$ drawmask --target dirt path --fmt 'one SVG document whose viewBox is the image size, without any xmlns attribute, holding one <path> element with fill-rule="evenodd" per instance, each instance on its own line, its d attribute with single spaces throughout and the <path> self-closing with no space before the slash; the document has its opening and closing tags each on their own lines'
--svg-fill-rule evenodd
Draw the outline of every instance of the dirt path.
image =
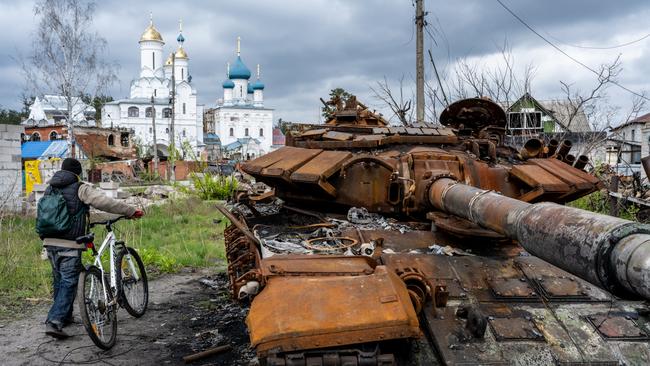
<svg viewBox="0 0 650 366">
<path fill-rule="evenodd" d="M 108 351 L 102 351 L 93 344 L 80 323 L 65 328 L 67 332 L 73 335 L 70 339 L 59 341 L 45 335 L 43 322 L 48 306 L 42 306 L 34 310 L 32 314 L 21 320 L 0 324 L 0 365 L 184 365 L 182 357 L 218 345 L 231 344 L 232 350 L 223 354 L 207 358 L 192 365 L 249 365 L 255 354 L 250 350 L 244 323 L 245 310 L 229 300 L 226 290 L 227 282 L 224 275 L 209 276 L 205 271 L 162 276 L 150 283 L 150 301 L 147 313 L 140 319 L 131 318 L 122 308 L 118 314 L 118 338 L 115 347 Z M 205 277 L 213 284 L 209 288 L 198 281 Z M 75 308 L 75 319 L 80 318 Z"/>
</svg>

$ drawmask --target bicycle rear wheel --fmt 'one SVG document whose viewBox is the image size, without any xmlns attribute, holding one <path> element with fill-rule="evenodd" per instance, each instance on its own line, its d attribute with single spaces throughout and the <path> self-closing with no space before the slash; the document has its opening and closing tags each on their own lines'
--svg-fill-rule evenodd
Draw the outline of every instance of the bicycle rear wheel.
<svg viewBox="0 0 650 366">
<path fill-rule="evenodd" d="M 128 313 L 134 317 L 138 318 L 145 314 L 148 304 L 148 281 L 146 271 L 142 261 L 135 249 L 126 246 L 120 253 L 117 258 L 117 266 L 118 264 L 117 276 L 118 284 L 121 284 L 121 304 Z"/>
<path fill-rule="evenodd" d="M 82 271 L 79 278 L 79 283 L 77 297 L 78 306 L 84 327 L 93 342 L 100 348 L 107 350 L 113 347 L 116 341 L 117 327 L 117 305 L 111 302 L 113 297 L 109 288 L 103 283 L 101 271 L 96 266 L 90 266 L 86 271 Z"/>
</svg>

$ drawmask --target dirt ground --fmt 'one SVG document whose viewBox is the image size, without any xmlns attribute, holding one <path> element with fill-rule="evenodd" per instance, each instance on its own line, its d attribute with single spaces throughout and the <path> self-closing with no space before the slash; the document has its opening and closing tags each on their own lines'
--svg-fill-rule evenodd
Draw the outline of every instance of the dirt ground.
<svg viewBox="0 0 650 366">
<path fill-rule="evenodd" d="M 256 361 L 254 352 L 250 349 L 244 321 L 246 310 L 230 300 L 227 291 L 227 280 L 224 274 L 214 275 L 204 271 L 166 275 L 150 282 L 150 298 L 148 312 L 140 319 L 131 318 L 123 308 L 118 312 L 118 332 L 116 345 L 110 351 L 103 351 L 94 345 L 85 332 L 82 324 L 74 324 L 64 329 L 73 337 L 66 340 L 56 340 L 44 334 L 44 319 L 49 306 L 43 305 L 31 310 L 22 319 L 8 322 L 0 322 L 0 365 L 185 365 L 181 357 L 216 346 L 228 344 L 233 347 L 230 351 L 192 363 L 192 365 L 255 365 Z M 75 319 L 80 320 L 75 308 Z"/>
</svg>

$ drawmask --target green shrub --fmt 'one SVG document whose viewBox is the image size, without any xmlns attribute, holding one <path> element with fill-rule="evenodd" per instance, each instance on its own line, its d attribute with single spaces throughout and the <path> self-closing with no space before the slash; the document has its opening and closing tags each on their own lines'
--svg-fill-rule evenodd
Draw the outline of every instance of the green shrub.
<svg viewBox="0 0 650 366">
<path fill-rule="evenodd" d="M 609 215 L 610 207 L 610 198 L 606 191 L 597 191 L 586 196 L 580 198 L 567 204 L 569 206 L 586 210 L 602 214 Z M 618 217 L 629 220 L 635 221 L 637 220 L 636 215 L 639 210 L 638 206 L 620 199 L 618 202 L 619 213 Z"/>
<path fill-rule="evenodd" d="M 238 188 L 238 182 L 233 176 L 225 177 L 227 176 L 209 174 L 208 172 L 203 174 L 192 174 L 190 176 L 194 189 L 194 193 L 204 200 L 223 200 L 227 199 L 233 195 L 233 192 Z"/>
</svg>

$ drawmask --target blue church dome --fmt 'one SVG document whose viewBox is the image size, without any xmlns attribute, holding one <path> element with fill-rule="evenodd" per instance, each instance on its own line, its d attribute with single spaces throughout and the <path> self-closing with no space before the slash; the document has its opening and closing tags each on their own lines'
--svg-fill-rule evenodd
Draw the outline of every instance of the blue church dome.
<svg viewBox="0 0 650 366">
<path fill-rule="evenodd" d="M 232 80 L 228 79 L 224 81 L 222 85 L 223 87 L 224 88 L 229 89 L 233 89 L 235 86 L 234 82 Z"/>
<path fill-rule="evenodd" d="M 252 84 L 252 88 L 255 90 L 264 90 L 265 87 L 263 83 L 259 80 L 258 80 Z"/>
<path fill-rule="evenodd" d="M 254 90 L 253 89 L 252 84 L 249 83 L 247 89 L 247 93 L 249 94 L 253 94 Z"/>
<path fill-rule="evenodd" d="M 250 70 L 246 67 L 242 61 L 240 56 L 238 56 L 234 64 L 231 68 L 230 71 L 230 76 L 229 74 L 230 79 L 244 79 L 248 80 L 250 78 L 251 74 Z"/>
<path fill-rule="evenodd" d="M 177 38 L 177 42 L 182 43 L 186 40 L 185 39 L 183 35 L 181 34 L 183 33 L 180 33 Z"/>
</svg>

